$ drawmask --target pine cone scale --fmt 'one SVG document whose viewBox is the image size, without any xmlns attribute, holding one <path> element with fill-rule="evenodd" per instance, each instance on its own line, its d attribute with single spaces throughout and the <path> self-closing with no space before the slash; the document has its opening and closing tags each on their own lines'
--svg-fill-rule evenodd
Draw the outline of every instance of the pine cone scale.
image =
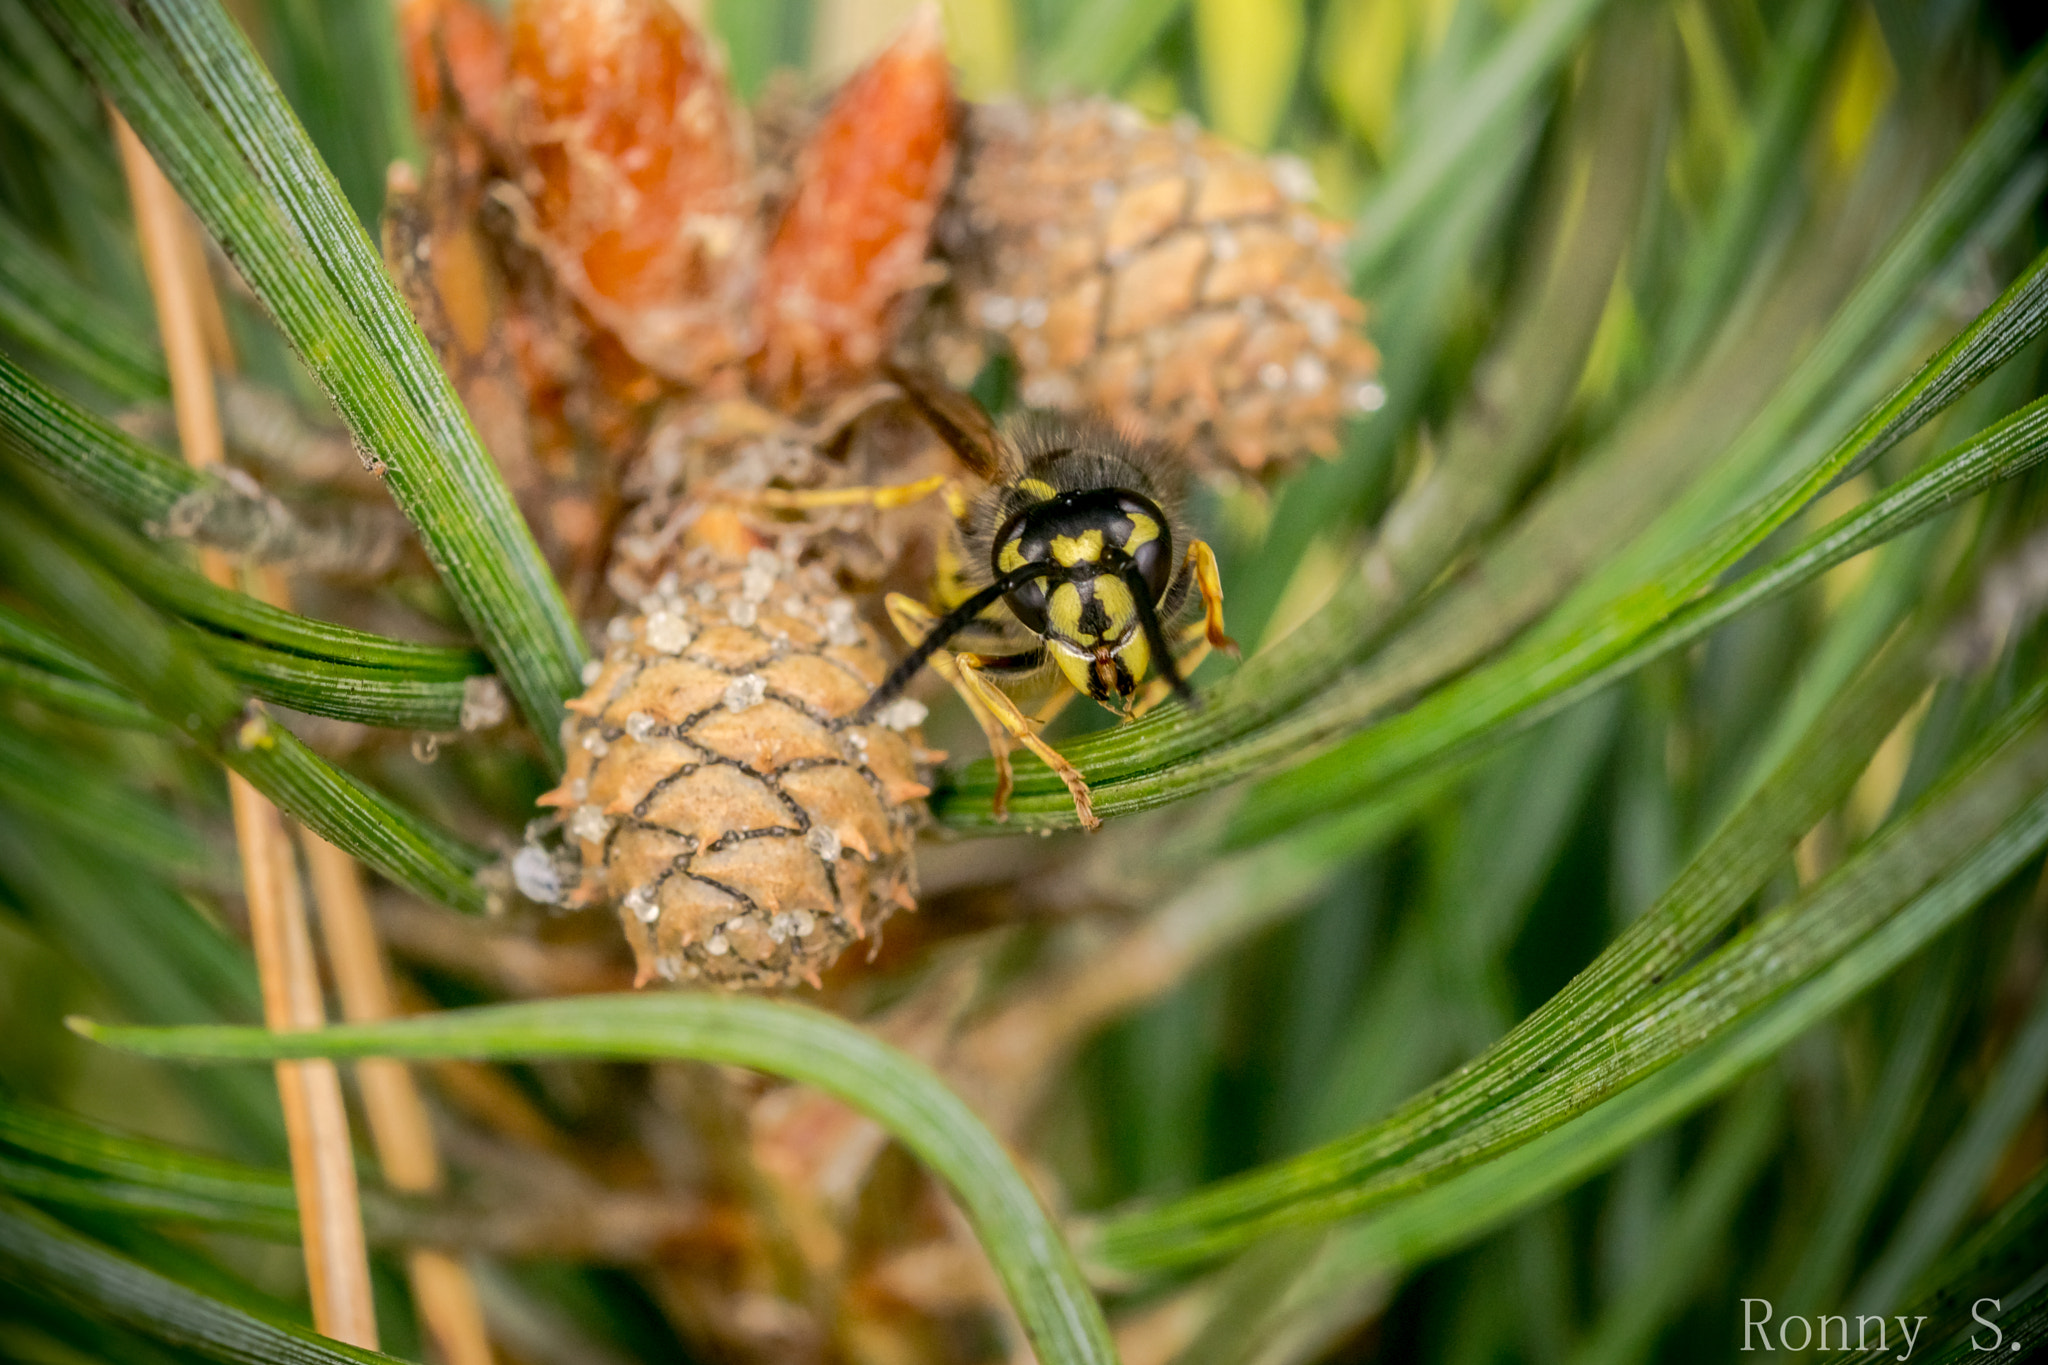
<svg viewBox="0 0 2048 1365">
<path fill-rule="evenodd" d="M 1100 253 L 1107 259 L 1152 243 L 1186 218 L 1189 193 L 1189 183 L 1178 177 L 1159 179 L 1125 188 L 1109 215 L 1103 230 Z"/>
<path fill-rule="evenodd" d="M 1197 283 L 1209 263 L 1209 246 L 1200 234 L 1183 231 L 1136 255 L 1121 265 L 1109 297 L 1101 332 L 1109 339 L 1119 340 L 1150 332 L 1187 312 L 1197 297 Z"/>
</svg>

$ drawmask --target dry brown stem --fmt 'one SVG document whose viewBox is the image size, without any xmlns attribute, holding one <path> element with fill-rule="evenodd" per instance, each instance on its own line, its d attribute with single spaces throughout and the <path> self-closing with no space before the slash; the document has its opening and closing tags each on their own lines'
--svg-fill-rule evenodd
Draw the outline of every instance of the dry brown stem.
<svg viewBox="0 0 2048 1365">
<path fill-rule="evenodd" d="M 360 869 L 348 855 L 303 828 L 300 834 L 320 914 L 323 937 L 345 1015 L 351 1022 L 371 1022 L 400 1014 L 364 892 Z M 429 1193 L 442 1188 L 442 1171 L 426 1107 L 410 1067 L 391 1059 L 364 1059 L 355 1066 L 372 1138 L 385 1178 L 392 1188 L 410 1193 Z M 460 1262 L 443 1251 L 415 1247 L 406 1254 L 408 1275 L 423 1323 L 447 1365 L 489 1365 L 493 1358 L 474 1284 Z"/>
<path fill-rule="evenodd" d="M 348 1127 L 337 1071 L 329 1061 L 279 1062 L 275 1068 L 286 1125 L 315 1325 L 325 1336 L 374 1349 L 377 1335 Z M 112 114 L 170 374 L 175 417 L 183 455 L 193 467 L 216 468 L 224 457 L 209 351 L 219 351 L 225 331 L 217 323 L 218 304 L 204 282 L 204 261 L 177 196 L 125 121 Z M 267 800 L 236 773 L 228 776 L 266 1022 L 274 1030 L 316 1029 L 325 1023 L 320 987 L 297 876 L 281 817 Z M 234 586 L 234 568 L 223 553 L 211 550 L 201 557 L 208 576 L 223 586 Z"/>
</svg>

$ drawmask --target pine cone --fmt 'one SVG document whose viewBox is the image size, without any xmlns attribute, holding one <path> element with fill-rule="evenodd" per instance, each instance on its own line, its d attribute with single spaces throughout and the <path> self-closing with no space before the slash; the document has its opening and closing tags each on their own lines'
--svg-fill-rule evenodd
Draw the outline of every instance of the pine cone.
<svg viewBox="0 0 2048 1365">
<path fill-rule="evenodd" d="M 479 237 L 502 282 L 504 330 L 477 328 L 476 346 L 520 377 L 533 444 L 542 455 L 596 446 L 606 468 L 573 472 L 604 496 L 584 498 L 593 537 L 610 515 L 613 472 L 638 455 L 643 500 L 619 527 L 608 583 L 625 604 L 565 728 L 566 779 L 542 801 L 563 811 L 568 847 L 559 858 L 533 842 L 513 860 L 521 889 L 538 901 L 617 905 L 644 982 L 658 977 L 772 988 L 810 981 L 897 908 L 914 908 L 913 830 L 923 818 L 916 703 L 898 702 L 878 725 L 850 723 L 887 671 L 889 654 L 862 611 L 911 545 L 943 533 L 944 510 L 837 507 L 792 519 L 746 497 L 779 480 L 787 489 L 907 480 L 901 439 L 855 440 L 902 296 L 929 282 L 930 227 L 953 177 L 955 110 L 936 7 L 926 7 L 891 48 L 845 85 L 801 143 L 786 187 L 769 199 L 715 51 L 669 0 L 515 0 L 507 38 L 471 0 L 414 0 L 408 15 L 416 90 L 457 188 L 396 225 L 432 247 Z M 443 252 L 404 252 L 425 315 L 447 333 L 458 312 L 426 264 Z M 744 399 L 750 385 L 780 407 L 779 414 Z M 671 420 L 649 437 L 646 422 L 665 407 Z M 453 224 L 426 220 L 446 198 Z M 823 414 L 812 428 L 790 419 L 796 410 Z M 489 230 L 514 213 L 517 230 Z"/>
<path fill-rule="evenodd" d="M 764 263 L 758 310 L 763 344 L 754 365 L 758 381 L 768 393 L 789 402 L 871 376 L 889 340 L 888 315 L 899 297 L 924 281 L 932 222 L 954 174 L 954 101 L 938 8 L 927 4 L 892 45 L 845 84 L 798 154 L 793 195 L 782 214 Z"/>
<path fill-rule="evenodd" d="M 407 63 L 412 104 L 422 123 L 444 137 L 448 129 L 436 126 L 438 120 L 460 121 L 494 148 L 501 148 L 509 141 L 505 88 L 509 58 L 504 34 L 495 16 L 475 0 L 403 0 L 398 17 L 401 39 Z"/>
<path fill-rule="evenodd" d="M 564 783 L 541 803 L 562 809 L 576 864 L 571 904 L 615 904 L 645 982 L 660 976 L 766 989 L 814 983 L 852 941 L 872 935 L 893 910 L 915 908 L 914 834 L 923 819 L 921 765 L 932 761 L 915 732 L 924 708 L 900 701 L 870 725 L 850 722 L 888 670 L 890 656 L 848 590 L 846 566 L 879 525 L 872 509 L 856 506 L 801 513 L 771 510 L 760 495 L 771 484 L 799 490 L 866 479 L 866 458 L 893 458 L 886 415 L 855 402 L 821 427 L 806 428 L 744 401 L 683 403 L 660 424 L 633 476 L 642 501 L 620 530 L 611 587 L 631 607 L 607 625 L 605 657 L 592 664 L 563 736 L 569 761 Z M 935 500 L 924 514 L 944 517 Z"/>
<path fill-rule="evenodd" d="M 565 288 L 641 362 L 669 379 L 692 383 L 753 350 L 754 338 L 741 326 L 758 269 L 759 235 L 744 112 L 731 97 L 717 50 L 668 0 L 521 0 L 513 7 L 510 39 L 512 134 L 524 163 L 518 183 L 531 205 L 535 230 Z"/>
<path fill-rule="evenodd" d="M 1291 161 L 1266 162 L 1184 124 L 1159 127 L 1125 106 L 1091 99 L 1030 110 L 1016 105 L 978 106 L 966 121 L 962 174 L 936 232 L 940 248 L 955 272 L 953 311 L 933 347 L 948 370 L 966 368 L 990 334 L 1004 341 L 1022 366 L 1022 398 L 1037 408 L 1097 407 L 1134 429 L 1252 472 L 1302 451 L 1334 452 L 1343 416 L 1378 406 L 1377 353 L 1357 329 L 1364 310 L 1349 293 L 1336 251 L 1344 229 L 1301 206 L 1313 191 L 1306 169 Z"/>
<path fill-rule="evenodd" d="M 586 867 L 602 866 L 602 892 L 617 905 L 644 980 L 656 975 L 771 988 L 810 981 L 897 906 L 914 906 L 907 804 L 924 796 L 905 736 L 885 727 L 845 723 L 885 671 L 881 656 L 850 614 L 851 605 L 813 575 L 791 575 L 785 561 L 763 549 L 743 569 L 724 564 L 648 615 L 628 618 L 629 644 L 616 652 L 581 705 L 569 788 L 586 794 L 568 821 Z M 755 581 L 783 597 L 757 603 L 749 589 Z M 696 629 L 678 653 L 662 649 Z"/>
</svg>

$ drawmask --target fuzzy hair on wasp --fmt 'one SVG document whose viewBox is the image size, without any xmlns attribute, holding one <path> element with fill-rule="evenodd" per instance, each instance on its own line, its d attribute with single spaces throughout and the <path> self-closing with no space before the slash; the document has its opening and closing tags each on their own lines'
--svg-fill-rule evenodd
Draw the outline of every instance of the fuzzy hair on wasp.
<svg viewBox="0 0 2048 1365">
<path fill-rule="evenodd" d="M 1002 814 L 1011 786 L 1009 752 L 1019 743 L 1040 757 L 1067 786 L 1084 827 L 1098 827 L 1085 779 L 1037 731 L 1074 695 L 1086 695 L 1126 721 L 1137 719 L 1168 694 L 1199 704 L 1185 678 L 1213 647 L 1237 652 L 1223 628 L 1222 591 L 1214 554 L 1189 528 L 1181 512 L 1182 467 L 1169 450 L 1132 440 L 1103 418 L 1030 413 L 999 428 L 972 399 L 916 371 L 892 368 L 889 376 L 979 485 L 970 492 L 949 486 L 957 542 L 941 560 L 935 608 L 895 593 L 886 602 L 892 620 L 912 648 L 862 708 L 870 717 L 900 694 L 927 664 L 955 687 L 989 740 L 999 775 L 995 807 Z M 998 683 L 1023 683 L 1051 666 L 1063 685 L 1051 704 L 1028 718 Z M 1200 620 L 1175 630 L 1200 600 Z"/>
</svg>

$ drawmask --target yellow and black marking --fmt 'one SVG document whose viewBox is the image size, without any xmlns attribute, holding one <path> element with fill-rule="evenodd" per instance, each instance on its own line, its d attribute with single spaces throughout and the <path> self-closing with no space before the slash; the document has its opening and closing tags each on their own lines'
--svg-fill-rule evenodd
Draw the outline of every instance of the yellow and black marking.
<svg viewBox="0 0 2048 1365">
<path fill-rule="evenodd" d="M 1222 630 L 1221 587 L 1210 548 L 1192 537 L 1178 516 L 1177 465 L 1160 451 L 1129 440 L 1106 422 L 1033 417 L 1000 434 L 972 401 L 912 374 L 893 375 L 928 422 L 987 484 L 977 497 L 950 497 L 959 530 L 959 552 L 943 556 L 939 616 L 901 596 L 890 600 L 891 616 L 914 648 L 870 698 L 870 713 L 900 693 L 928 661 L 957 688 L 989 737 L 999 770 L 997 812 L 1009 788 L 1007 753 L 1012 741 L 1024 743 L 1048 763 L 1072 791 L 1085 825 L 1095 826 L 1083 777 L 1038 737 L 1030 722 L 992 680 L 1022 680 L 1051 666 L 1065 683 L 1129 721 L 1170 693 L 1197 704 L 1184 675 L 1214 647 L 1236 650 Z M 1200 598 L 1204 619 L 1174 638 L 1166 630 Z M 962 634 L 989 642 L 966 651 L 945 648 Z"/>
</svg>

